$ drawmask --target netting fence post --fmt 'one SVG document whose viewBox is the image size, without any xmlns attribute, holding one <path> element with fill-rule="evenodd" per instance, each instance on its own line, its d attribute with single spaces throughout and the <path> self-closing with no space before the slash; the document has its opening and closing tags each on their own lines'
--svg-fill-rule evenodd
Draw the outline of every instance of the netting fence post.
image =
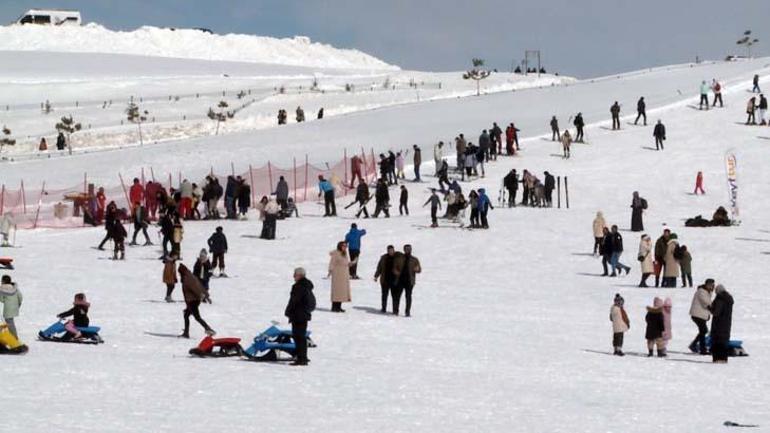
<svg viewBox="0 0 770 433">
<path fill-rule="evenodd" d="M 268 188 L 268 193 L 272 191 L 273 180 L 272 175 L 272 168 L 271 163 L 272 162 L 268 161 L 268 179 L 269 183 Z"/>
<path fill-rule="evenodd" d="M 168 180 L 169 190 L 171 190 L 173 188 L 172 175 L 170 172 L 168 176 Z"/>
<path fill-rule="evenodd" d="M 2 186 L 0 189 L 0 216 L 2 216 L 4 211 L 5 194 L 5 190 L 6 190 L 5 184 L 2 184 Z"/>
<path fill-rule="evenodd" d="M 296 157 L 294 157 L 293 160 L 293 179 L 294 191 L 294 195 L 295 203 L 298 199 L 297 194 L 297 168 Z"/>
<path fill-rule="evenodd" d="M 33 225 L 33 229 L 37 227 L 39 218 L 40 210 L 42 203 L 42 199 L 45 192 L 45 181 L 43 181 L 39 198 L 36 211 L 35 219 Z"/>
<path fill-rule="evenodd" d="M 305 158 L 305 171 L 304 192 L 304 197 L 303 201 L 306 201 L 307 199 L 308 177 L 309 167 L 308 159 L 308 155 L 306 153 Z"/>
<path fill-rule="evenodd" d="M 22 179 L 21 181 L 21 187 L 20 185 L 21 191 L 21 196 L 23 208 L 23 214 L 25 214 L 25 216 L 27 212 L 26 209 L 26 201 L 24 183 Z"/>
<path fill-rule="evenodd" d="M 252 208 L 255 208 L 256 206 L 255 200 L 256 196 L 256 187 L 254 182 L 253 173 L 253 169 L 251 164 L 249 164 L 249 176 L 251 184 L 251 191 L 250 189 L 251 198 L 250 196 Z"/>
<path fill-rule="evenodd" d="M 364 168 L 364 178 L 366 183 L 370 182 L 369 181 L 368 164 L 364 148 L 362 145 L 361 150 L 362 161 Z"/>
<path fill-rule="evenodd" d="M 568 183 L 568 178 L 566 175 L 564 179 L 565 187 L 565 200 L 566 208 L 569 209 L 569 202 Z"/>
<path fill-rule="evenodd" d="M 145 172 L 144 167 L 142 167 L 141 170 L 141 183 L 143 186 L 146 185 Z"/>
<path fill-rule="evenodd" d="M 127 209 L 131 209 L 132 207 L 130 200 L 129 195 L 122 177 L 122 173 L 118 173 L 121 184 L 121 186 L 123 190 L 127 205 Z"/>
<path fill-rule="evenodd" d="M 347 150 L 345 147 L 343 156 L 344 172 L 344 183 L 345 187 L 344 190 L 344 194 L 347 195 L 348 190 L 347 186 L 351 184 L 348 183 L 348 165 Z"/>
<path fill-rule="evenodd" d="M 235 176 L 234 164 L 231 160 L 231 175 L 234 176 Z"/>
<path fill-rule="evenodd" d="M 156 180 L 154 175 L 154 171 L 152 167 L 150 167 L 151 177 L 154 183 Z"/>
</svg>

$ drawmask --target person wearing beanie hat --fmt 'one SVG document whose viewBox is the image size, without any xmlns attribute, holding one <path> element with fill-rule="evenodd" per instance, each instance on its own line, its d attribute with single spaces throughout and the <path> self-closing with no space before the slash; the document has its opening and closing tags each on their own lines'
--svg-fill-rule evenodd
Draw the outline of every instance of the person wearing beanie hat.
<svg viewBox="0 0 770 433">
<path fill-rule="evenodd" d="M 731 331 L 732 315 L 733 306 L 734 302 L 733 298 L 723 285 L 720 284 L 715 287 L 716 296 L 709 308 L 713 316 L 711 333 L 712 343 L 712 359 L 714 363 L 727 363 L 728 359 L 728 350 Z"/>
<path fill-rule="evenodd" d="M 612 324 L 613 332 L 613 343 L 614 355 L 621 356 L 625 356 L 622 350 L 623 342 L 623 334 L 630 329 L 630 322 L 626 312 L 624 309 L 624 300 L 620 294 L 616 294 L 610 312 L 610 320 Z"/>
<path fill-rule="evenodd" d="M 208 253 L 206 249 L 201 249 L 199 256 L 194 265 L 193 273 L 198 279 L 206 290 L 209 291 L 209 282 L 212 275 L 212 266 L 210 260 L 209 262 Z"/>
<path fill-rule="evenodd" d="M 653 348 L 657 346 L 657 351 L 658 357 L 665 357 L 666 355 L 663 340 L 663 334 L 665 329 L 665 325 L 663 311 L 663 301 L 659 298 L 655 296 L 652 307 L 648 306 L 645 318 L 646 324 L 645 338 L 647 342 L 648 353 L 648 357 L 653 357 Z"/>
</svg>

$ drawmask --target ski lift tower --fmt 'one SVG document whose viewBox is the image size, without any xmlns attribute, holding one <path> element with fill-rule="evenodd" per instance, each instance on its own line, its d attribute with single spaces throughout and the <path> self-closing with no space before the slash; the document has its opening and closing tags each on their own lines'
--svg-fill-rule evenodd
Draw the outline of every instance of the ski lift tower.
<svg viewBox="0 0 770 433">
<path fill-rule="evenodd" d="M 525 75 L 528 74 L 530 62 L 535 63 L 535 60 L 537 65 L 536 71 L 537 69 L 538 78 L 540 77 L 541 63 L 541 55 L 540 50 L 525 50 L 524 67 L 525 65 Z"/>
</svg>

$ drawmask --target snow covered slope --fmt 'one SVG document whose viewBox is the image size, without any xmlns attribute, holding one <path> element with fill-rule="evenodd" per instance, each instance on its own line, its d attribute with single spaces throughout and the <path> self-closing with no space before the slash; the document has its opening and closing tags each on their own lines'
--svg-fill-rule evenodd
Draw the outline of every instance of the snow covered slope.
<svg viewBox="0 0 770 433">
<path fill-rule="evenodd" d="M 13 25 L 0 27 L 0 50 L 114 53 L 211 60 L 239 61 L 313 67 L 380 70 L 394 70 L 398 68 L 357 50 L 336 48 L 329 45 L 311 41 L 306 37 L 297 36 L 291 39 L 280 39 L 239 34 L 218 35 L 190 29 L 167 29 L 145 26 L 132 31 L 114 31 L 93 23 L 81 27 L 69 26 L 28 26 Z"/>
</svg>

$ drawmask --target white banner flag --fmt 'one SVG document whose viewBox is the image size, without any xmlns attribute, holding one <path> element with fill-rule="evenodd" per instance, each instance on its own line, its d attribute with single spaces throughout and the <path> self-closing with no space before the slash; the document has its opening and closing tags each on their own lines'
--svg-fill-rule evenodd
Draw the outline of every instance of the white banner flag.
<svg viewBox="0 0 770 433">
<path fill-rule="evenodd" d="M 736 222 L 739 217 L 739 211 L 737 199 L 738 197 L 737 172 L 737 160 L 733 152 L 728 152 L 725 158 L 728 193 L 730 202 L 732 218 Z"/>
</svg>

